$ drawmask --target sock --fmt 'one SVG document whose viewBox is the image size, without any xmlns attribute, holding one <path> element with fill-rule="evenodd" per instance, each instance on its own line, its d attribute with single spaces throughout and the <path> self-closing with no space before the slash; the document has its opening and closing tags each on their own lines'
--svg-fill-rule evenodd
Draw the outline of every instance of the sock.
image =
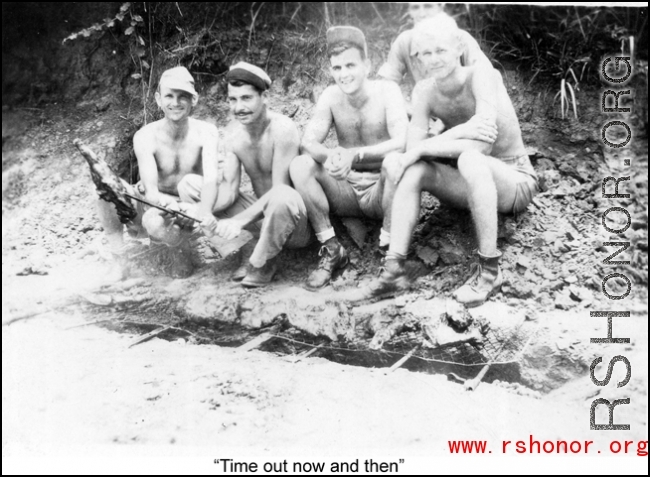
<svg viewBox="0 0 650 477">
<path fill-rule="evenodd" d="M 386 255 L 386 260 L 400 260 L 402 261 L 406 259 L 406 255 L 401 254 L 396 252 L 393 252 L 389 250 Z"/>
<path fill-rule="evenodd" d="M 379 241 L 379 245 L 380 247 L 387 246 L 390 244 L 390 232 L 385 231 L 382 227 L 380 231 Z"/>
<path fill-rule="evenodd" d="M 320 243 L 324 243 L 328 240 L 335 237 L 334 227 L 331 227 L 321 232 L 317 232 L 316 234 L 317 238 Z"/>
</svg>

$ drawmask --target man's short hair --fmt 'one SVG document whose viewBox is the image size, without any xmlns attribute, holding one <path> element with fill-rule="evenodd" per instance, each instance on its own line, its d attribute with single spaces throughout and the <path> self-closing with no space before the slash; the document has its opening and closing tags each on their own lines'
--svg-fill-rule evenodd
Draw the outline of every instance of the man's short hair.
<svg viewBox="0 0 650 477">
<path fill-rule="evenodd" d="M 413 30 L 413 38 L 410 55 L 414 55 L 418 53 L 422 42 L 433 36 L 442 32 L 449 32 L 460 44 L 464 43 L 462 39 L 461 32 L 454 18 L 446 13 L 442 12 L 441 13 L 431 18 L 427 18 L 418 23 Z"/>
</svg>

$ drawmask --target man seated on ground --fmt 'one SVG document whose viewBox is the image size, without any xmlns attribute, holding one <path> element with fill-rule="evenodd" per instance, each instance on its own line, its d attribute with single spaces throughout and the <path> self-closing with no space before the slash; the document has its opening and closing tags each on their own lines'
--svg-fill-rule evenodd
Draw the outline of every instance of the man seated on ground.
<svg viewBox="0 0 650 477">
<path fill-rule="evenodd" d="M 378 72 L 378 76 L 397 83 L 401 83 L 405 75 L 411 82 L 416 83 L 427 77 L 425 66 L 414 56 L 411 46 L 414 32 L 413 28 L 401 33 L 392 44 L 386 63 L 382 65 Z M 467 31 L 459 30 L 459 34 L 463 45 L 460 60 L 462 66 L 468 66 L 483 62 L 490 66 L 490 61 L 482 51 L 476 40 Z M 410 2 L 408 12 L 415 26 L 427 18 L 434 18 L 440 14 L 444 15 L 444 3 L 420 2 Z M 411 103 L 407 103 L 407 110 L 411 116 L 412 108 Z"/>
<path fill-rule="evenodd" d="M 193 107 L 199 102 L 191 74 L 183 67 L 175 67 L 162 73 L 155 99 L 165 118 L 146 125 L 134 135 L 134 149 L 138 164 L 141 181 L 132 186 L 123 181 L 130 194 L 172 209 L 179 210 L 179 196 L 182 192 L 184 177 L 188 174 L 203 175 L 201 201 L 195 212 L 197 218 L 204 219 L 209 223 L 214 221 L 213 212 L 221 212 L 233 206 L 237 198 L 235 189 L 234 194 L 220 194 L 217 201 L 217 158 L 218 132 L 214 125 L 190 117 Z M 193 271 L 188 252 L 188 233 L 184 230 L 186 223 L 179 222 L 175 217 L 155 208 L 146 206 L 134 200 L 133 205 L 138 213 L 130 232 L 137 233 L 143 229 L 153 239 L 177 248 L 177 259 L 172 274 L 176 276 L 187 276 Z M 118 267 L 111 274 L 115 279 L 124 278 L 127 271 L 123 249 L 123 227 L 119 220 L 113 204 L 99 199 L 98 206 L 99 217 L 104 229 L 112 252 L 116 258 Z"/>
<path fill-rule="evenodd" d="M 388 213 L 394 187 L 385 187 L 384 157 L 391 152 L 403 152 L 405 145 L 408 121 L 401 94 L 395 82 L 372 81 L 367 78 L 370 68 L 364 35 L 358 28 L 338 25 L 327 30 L 327 42 L 332 74 L 337 84 L 327 88 L 320 97 L 313 117 L 306 129 L 302 144 L 304 154 L 293 160 L 290 170 L 292 181 L 306 204 L 310 221 L 322 246 L 320 252 L 322 259 L 317 269 L 310 275 L 307 285 L 311 288 L 319 288 L 328 284 L 333 272 L 349 263 L 347 253 L 337 239 L 329 217 L 330 211 L 339 216 L 367 216 L 373 218 L 384 218 L 380 239 L 381 244 L 387 245 L 390 218 Z M 336 131 L 339 145 L 332 149 L 322 145 L 333 125 Z"/>
<path fill-rule="evenodd" d="M 463 49 L 462 38 L 454 20 L 444 15 L 424 21 L 414 30 L 413 50 L 430 74 L 430 78 L 417 84 L 414 90 L 414 113 L 410 126 L 406 153 L 388 158 L 389 180 L 398 184 L 393 203 L 393 216 L 390 247 L 382 275 L 369 286 L 368 295 L 381 296 L 409 285 L 404 265 L 414 227 L 419 217 L 421 192 L 426 190 L 446 204 L 471 211 L 477 235 L 479 265 L 466 283 L 455 292 L 456 299 L 467 306 L 478 306 L 499 290 L 503 279 L 498 263 L 501 254 L 497 250 L 497 213 L 518 213 L 524 210 L 537 192 L 537 178 L 526 152 L 516 114 L 498 71 L 484 65 L 465 67 L 459 63 Z M 450 129 L 437 137 L 427 138 L 427 126 L 430 115 L 439 116 Z M 457 159 L 457 168 L 441 163 L 440 159 Z"/>
<path fill-rule="evenodd" d="M 304 202 L 300 196 L 291 186 L 289 174 L 289 165 L 299 152 L 300 136 L 296 125 L 287 117 L 268 110 L 267 101 L 271 80 L 263 70 L 251 64 L 240 62 L 230 68 L 226 78 L 228 82 L 228 101 L 234 118 L 225 129 L 225 147 L 223 159 L 232 179 L 230 188 L 239 189 L 242 163 L 251 181 L 255 194 L 240 194 L 245 209 L 225 220 L 207 221 L 201 225 L 208 234 L 214 233 L 226 239 L 231 239 L 239 235 L 244 227 L 260 235 L 257 243 L 244 248 L 241 265 L 234 273 L 232 278 L 247 287 L 257 287 L 265 285 L 272 281 L 278 266 L 276 257 L 284 247 L 299 248 L 307 245 L 312 237 Z M 182 200 L 190 202 L 203 201 L 204 179 L 196 175 L 190 175 L 186 178 L 188 194 L 181 194 Z"/>
</svg>

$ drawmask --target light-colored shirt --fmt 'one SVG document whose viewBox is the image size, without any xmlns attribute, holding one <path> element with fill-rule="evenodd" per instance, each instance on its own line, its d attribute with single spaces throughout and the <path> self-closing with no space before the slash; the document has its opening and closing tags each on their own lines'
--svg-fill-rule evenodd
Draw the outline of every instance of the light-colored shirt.
<svg viewBox="0 0 650 477">
<path fill-rule="evenodd" d="M 415 56 L 411 56 L 411 44 L 413 37 L 413 30 L 408 30 L 399 35 L 392 45 L 387 60 L 378 71 L 378 75 L 386 79 L 400 83 L 406 73 L 414 83 L 426 78 L 425 70 L 420 62 Z M 472 65 L 481 57 L 487 59 L 477 42 L 468 32 L 461 30 L 461 35 L 465 48 L 461 56 L 461 65 L 466 66 Z"/>
</svg>

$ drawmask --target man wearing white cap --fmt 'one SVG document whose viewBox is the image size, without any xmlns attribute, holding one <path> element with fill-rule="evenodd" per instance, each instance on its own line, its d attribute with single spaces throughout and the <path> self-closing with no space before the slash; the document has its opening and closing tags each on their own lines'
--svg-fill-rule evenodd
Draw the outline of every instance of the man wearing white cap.
<svg viewBox="0 0 650 477">
<path fill-rule="evenodd" d="M 233 274 L 233 280 L 240 281 L 244 287 L 261 287 L 271 282 L 278 268 L 277 256 L 284 247 L 299 248 L 308 244 L 312 237 L 305 205 L 299 194 L 292 188 L 289 173 L 289 164 L 299 153 L 300 135 L 295 124 L 287 117 L 269 110 L 267 106 L 268 90 L 271 85 L 271 78 L 260 68 L 243 61 L 231 67 L 226 77 L 228 84 L 228 100 L 234 120 L 226 127 L 224 153 L 226 160 L 236 165 L 237 171 L 243 166 L 251 180 L 255 195 L 247 204 L 247 209 L 228 219 L 204 224 L 210 233 L 215 233 L 226 239 L 235 238 L 244 227 L 250 229 L 260 237 L 254 246 L 244 250 L 240 267 Z M 239 187 L 239 171 L 235 184 Z"/>
<path fill-rule="evenodd" d="M 370 66 L 364 34 L 357 27 L 337 26 L 327 30 L 327 41 L 332 74 L 337 84 L 327 88 L 320 97 L 313 117 L 306 129 L 302 144 L 304 154 L 296 158 L 291 165 L 291 177 L 296 188 L 305 201 L 311 223 L 322 246 L 320 253 L 322 258 L 317 269 L 310 276 L 307 283 L 308 288 L 320 288 L 328 284 L 333 273 L 348 264 L 348 254 L 337 239 L 329 217 L 330 212 L 340 216 L 365 216 L 384 220 L 380 237 L 380 245 L 388 245 L 389 216 L 392 188 L 386 188 L 384 159 L 390 152 L 402 152 L 405 147 L 408 119 L 399 87 L 393 82 L 368 80 Z M 333 125 L 337 133 L 338 147 L 328 148 L 323 143 Z"/>
<path fill-rule="evenodd" d="M 235 168 L 226 164 L 224 168 L 222 186 L 218 186 L 217 161 L 218 131 L 214 125 L 190 117 L 193 108 L 197 103 L 198 97 L 191 74 L 183 67 L 174 67 L 162 73 L 155 99 L 164 115 L 163 119 L 147 124 L 134 135 L 134 150 L 137 158 L 141 180 L 134 187 L 125 183 L 130 194 L 172 209 L 189 211 L 187 204 L 182 204 L 179 199 L 187 193 L 186 177 L 190 174 L 201 175 L 201 201 L 191 212 L 194 216 L 205 221 L 208 226 L 216 221 L 213 214 L 234 215 L 244 207 L 236 203 L 238 188 L 233 186 L 235 179 Z M 149 236 L 168 245 L 177 247 L 177 259 L 172 275 L 187 276 L 192 272 L 192 265 L 188 252 L 189 224 L 155 208 L 150 208 L 134 201 L 137 212 L 135 233 L 143 228 Z M 99 216 L 119 266 L 116 272 L 122 276 L 126 273 L 126 264 L 120 254 L 123 244 L 123 228 L 112 204 L 99 200 Z"/>
</svg>

